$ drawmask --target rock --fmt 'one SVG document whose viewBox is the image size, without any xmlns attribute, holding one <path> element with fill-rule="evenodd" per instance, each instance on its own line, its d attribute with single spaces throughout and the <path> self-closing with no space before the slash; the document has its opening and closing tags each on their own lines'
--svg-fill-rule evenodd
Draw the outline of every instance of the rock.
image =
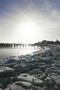
<svg viewBox="0 0 60 90">
<path fill-rule="evenodd" d="M 0 77 L 5 77 L 14 76 L 15 74 L 14 69 L 7 67 L 2 66 L 1 68 L 0 66 Z"/>
<path fill-rule="evenodd" d="M 39 69 L 34 69 L 29 72 L 31 75 L 34 75 L 39 76 L 37 75 L 41 76 L 43 72 Z"/>
<path fill-rule="evenodd" d="M 42 90 L 42 88 L 41 87 L 33 86 L 32 85 L 32 90 Z"/>
<path fill-rule="evenodd" d="M 33 81 L 33 85 L 37 86 L 41 87 L 39 86 L 44 86 L 44 82 L 42 80 L 38 79 L 34 79 Z"/>
<path fill-rule="evenodd" d="M 0 88 L 4 88 L 4 87 L 0 82 Z"/>
<path fill-rule="evenodd" d="M 60 87 L 60 76 L 51 76 L 52 81 L 54 81 L 56 85 Z"/>
<path fill-rule="evenodd" d="M 54 89 L 55 87 L 55 90 L 59 90 L 57 86 L 55 85 Z"/>
<path fill-rule="evenodd" d="M 0 90 L 2 90 L 1 87 Z"/>
<path fill-rule="evenodd" d="M 47 86 L 49 87 L 53 87 L 55 84 L 51 79 L 50 77 L 47 77 L 45 80 Z"/>
<path fill-rule="evenodd" d="M 19 81 L 14 84 L 17 85 L 27 88 L 31 88 L 32 86 L 33 85 L 29 82 L 23 81 Z"/>
<path fill-rule="evenodd" d="M 43 90 L 55 90 L 55 88 L 53 87 L 48 87 L 46 86 L 41 89 Z M 57 90 L 57 89 L 56 88 L 56 90 Z"/>
<path fill-rule="evenodd" d="M 17 78 L 17 80 L 21 80 L 31 82 L 32 83 L 33 78 L 36 78 L 28 74 L 20 74 Z"/>
<path fill-rule="evenodd" d="M 4 90 L 26 90 L 24 87 L 17 85 L 14 84 L 9 87 Z"/>
<path fill-rule="evenodd" d="M 10 77 L 8 77 L 2 78 L 4 77 L 0 78 L 0 88 L 5 88 L 11 81 Z"/>
<path fill-rule="evenodd" d="M 45 72 L 47 66 L 45 64 L 43 65 L 39 65 L 39 69 L 40 67 L 42 71 Z"/>
<path fill-rule="evenodd" d="M 48 76 L 47 74 L 43 73 L 43 75 L 41 75 L 40 79 L 43 80 Z"/>
<path fill-rule="evenodd" d="M 45 83 L 41 80 L 28 74 L 21 74 L 21 75 L 17 77 L 17 80 L 30 82 L 31 83 L 34 85 L 39 86 L 43 86 L 44 84 Z"/>
<path fill-rule="evenodd" d="M 17 61 L 14 59 L 12 59 L 12 57 L 8 60 L 7 59 L 5 63 L 7 64 L 14 63 Z"/>
<path fill-rule="evenodd" d="M 16 82 L 7 88 L 3 90 L 30 90 L 31 87 L 32 89 L 32 84 L 28 82 L 22 81 L 18 81 Z"/>
</svg>

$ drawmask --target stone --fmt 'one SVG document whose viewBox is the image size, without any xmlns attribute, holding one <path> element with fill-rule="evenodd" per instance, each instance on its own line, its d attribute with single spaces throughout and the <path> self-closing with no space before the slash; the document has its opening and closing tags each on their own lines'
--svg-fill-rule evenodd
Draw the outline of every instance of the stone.
<svg viewBox="0 0 60 90">
<path fill-rule="evenodd" d="M 44 73 L 42 74 L 44 75 L 41 75 L 40 79 L 43 80 L 48 76 Z"/>
<path fill-rule="evenodd" d="M 33 86 L 32 85 L 32 90 L 42 90 L 42 88 L 41 87 Z"/>
<path fill-rule="evenodd" d="M 2 90 L 1 87 L 0 90 Z"/>
<path fill-rule="evenodd" d="M 52 81 L 54 81 L 56 85 L 60 87 L 60 76 L 51 76 Z"/>
<path fill-rule="evenodd" d="M 51 79 L 50 77 L 47 77 L 45 80 L 47 86 L 49 87 L 53 87 L 55 84 Z"/>
<path fill-rule="evenodd" d="M 26 74 L 20 74 L 17 78 L 17 80 L 21 80 L 31 82 L 32 83 L 33 78 L 36 78 L 31 75 L 24 73 Z"/>
<path fill-rule="evenodd" d="M 4 87 L 0 82 L 0 88 L 4 88 Z"/>
<path fill-rule="evenodd" d="M 53 87 L 48 87 L 46 86 L 41 89 L 43 90 L 55 90 L 55 88 Z"/>
<path fill-rule="evenodd" d="M 44 86 L 44 82 L 42 80 L 38 79 L 34 79 L 33 81 L 33 85 L 37 86 L 41 87 L 39 86 Z"/>
<path fill-rule="evenodd" d="M 24 87 L 13 84 L 14 85 L 12 85 L 9 87 L 4 90 L 26 90 Z"/>
<path fill-rule="evenodd" d="M 17 85 L 27 88 L 31 88 L 32 87 L 32 83 L 24 81 L 19 81 L 14 84 Z"/>
<path fill-rule="evenodd" d="M 1 68 L 0 66 L 0 77 L 5 77 L 14 76 L 15 74 L 15 73 L 14 69 L 7 67 L 2 66 Z"/>
</svg>

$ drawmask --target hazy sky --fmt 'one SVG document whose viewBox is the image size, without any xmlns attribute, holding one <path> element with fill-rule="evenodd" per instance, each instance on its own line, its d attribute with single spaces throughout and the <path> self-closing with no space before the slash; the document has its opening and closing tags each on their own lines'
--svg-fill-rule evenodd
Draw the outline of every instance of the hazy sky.
<svg viewBox="0 0 60 90">
<path fill-rule="evenodd" d="M 22 43 L 20 42 L 25 43 L 32 43 L 42 40 L 54 40 L 59 39 L 60 41 L 60 0 L 0 0 L 0 42 L 17 42 L 18 44 L 18 42 Z"/>
</svg>

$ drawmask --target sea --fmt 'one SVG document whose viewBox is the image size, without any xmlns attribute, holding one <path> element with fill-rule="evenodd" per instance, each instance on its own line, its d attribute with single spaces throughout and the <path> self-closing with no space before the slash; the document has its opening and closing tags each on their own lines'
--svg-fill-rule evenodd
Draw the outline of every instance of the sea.
<svg viewBox="0 0 60 90">
<path fill-rule="evenodd" d="M 32 46 L 29 46 L 25 47 L 17 47 L 13 48 L 15 47 L 11 48 L 6 48 L 8 47 L 4 48 L 0 48 L 0 60 L 6 58 L 15 56 L 19 56 L 23 55 L 30 54 L 33 52 L 37 51 L 42 47 L 39 47 L 35 46 L 37 47 Z"/>
</svg>

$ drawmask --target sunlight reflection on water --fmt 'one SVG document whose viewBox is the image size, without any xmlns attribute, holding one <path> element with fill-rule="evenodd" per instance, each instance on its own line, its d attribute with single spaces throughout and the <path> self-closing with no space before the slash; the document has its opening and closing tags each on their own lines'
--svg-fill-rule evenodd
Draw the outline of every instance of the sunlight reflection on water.
<svg viewBox="0 0 60 90">
<path fill-rule="evenodd" d="M 24 47 L 26 48 L 22 47 L 24 48 L 3 48 L 5 49 L 1 48 L 3 49 L 0 48 L 0 59 L 1 59 L 12 56 L 18 56 L 25 55 L 31 53 L 35 51 L 37 51 L 41 48 L 39 47 Z"/>
</svg>

